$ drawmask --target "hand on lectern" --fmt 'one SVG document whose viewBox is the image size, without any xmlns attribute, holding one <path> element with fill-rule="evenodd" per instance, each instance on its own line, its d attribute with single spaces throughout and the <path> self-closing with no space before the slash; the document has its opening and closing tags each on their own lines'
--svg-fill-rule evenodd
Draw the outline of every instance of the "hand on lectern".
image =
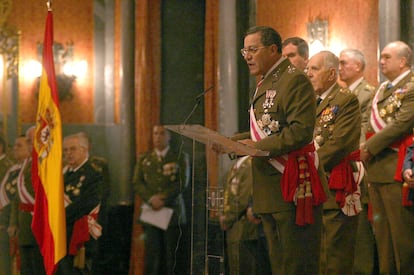
<svg viewBox="0 0 414 275">
<path fill-rule="evenodd" d="M 241 140 L 239 140 L 237 141 L 253 148 L 255 147 L 255 142 L 251 139 L 245 139 Z"/>
<path fill-rule="evenodd" d="M 223 147 L 222 145 L 216 143 L 212 143 L 210 146 L 210 149 L 214 152 L 218 154 L 222 154 L 226 153 L 226 152 Z"/>
</svg>

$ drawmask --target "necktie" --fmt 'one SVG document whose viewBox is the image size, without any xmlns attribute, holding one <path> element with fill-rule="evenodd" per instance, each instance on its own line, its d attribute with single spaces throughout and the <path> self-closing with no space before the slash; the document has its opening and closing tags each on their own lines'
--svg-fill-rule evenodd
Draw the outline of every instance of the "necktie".
<svg viewBox="0 0 414 275">
<path fill-rule="evenodd" d="M 316 101 L 316 106 L 320 106 L 319 105 L 323 99 L 320 97 L 318 97 Z"/>
</svg>

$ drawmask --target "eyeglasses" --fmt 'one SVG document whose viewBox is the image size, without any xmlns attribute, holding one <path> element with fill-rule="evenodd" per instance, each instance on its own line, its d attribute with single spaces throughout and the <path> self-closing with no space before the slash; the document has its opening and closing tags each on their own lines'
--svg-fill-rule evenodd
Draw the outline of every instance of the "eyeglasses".
<svg viewBox="0 0 414 275">
<path fill-rule="evenodd" d="M 242 56 L 245 57 L 248 53 L 250 54 L 254 54 L 259 50 L 263 48 L 270 47 L 268 46 L 263 46 L 261 47 L 254 47 L 242 48 L 240 51 Z"/>
</svg>

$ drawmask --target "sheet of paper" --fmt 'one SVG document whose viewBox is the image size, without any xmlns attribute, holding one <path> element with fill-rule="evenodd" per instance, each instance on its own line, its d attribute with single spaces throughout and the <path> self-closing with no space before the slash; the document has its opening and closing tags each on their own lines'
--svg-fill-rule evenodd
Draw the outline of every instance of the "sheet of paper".
<svg viewBox="0 0 414 275">
<path fill-rule="evenodd" d="M 144 203 L 142 206 L 140 218 L 141 221 L 152 225 L 164 230 L 166 230 L 167 229 L 171 219 L 173 213 L 173 209 L 166 207 L 164 207 L 158 210 L 153 210 L 149 205 Z"/>
</svg>

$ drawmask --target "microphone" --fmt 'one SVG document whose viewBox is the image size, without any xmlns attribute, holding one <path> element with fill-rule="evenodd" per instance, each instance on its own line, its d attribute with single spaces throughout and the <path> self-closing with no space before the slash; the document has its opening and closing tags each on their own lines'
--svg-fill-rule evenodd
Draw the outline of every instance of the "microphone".
<svg viewBox="0 0 414 275">
<path fill-rule="evenodd" d="M 195 99 L 196 103 L 198 101 L 201 101 L 201 98 L 207 93 L 215 87 L 213 86 L 212 86 L 208 88 L 201 93 L 196 96 Z"/>
<path fill-rule="evenodd" d="M 201 100 L 205 94 L 206 94 L 215 87 L 214 86 L 214 85 L 208 88 L 201 93 L 197 95 L 194 99 L 195 101 L 195 106 L 194 104 L 193 108 L 182 124 L 186 125 L 188 121 L 194 113 L 200 104 L 201 102 Z"/>
</svg>

